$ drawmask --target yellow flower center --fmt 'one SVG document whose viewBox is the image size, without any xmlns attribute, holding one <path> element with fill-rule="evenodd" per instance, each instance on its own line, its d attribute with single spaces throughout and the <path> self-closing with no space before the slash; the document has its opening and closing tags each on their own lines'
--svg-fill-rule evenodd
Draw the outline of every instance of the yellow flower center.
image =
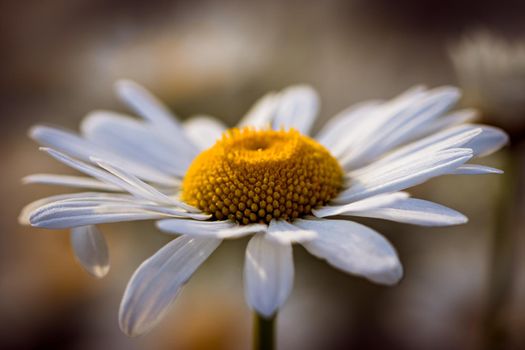
<svg viewBox="0 0 525 350">
<path fill-rule="evenodd" d="M 273 219 L 291 220 L 310 214 L 312 209 L 324 205 L 339 192 L 343 181 L 343 171 L 335 158 L 321 145 L 312 139 L 302 135 L 296 130 L 285 131 L 259 130 L 248 128 L 239 129 L 235 128 L 226 131 L 215 145 L 198 155 L 190 166 L 182 184 L 182 200 L 212 215 L 218 220 L 227 219 L 243 224 L 264 222 L 268 223 Z"/>
</svg>

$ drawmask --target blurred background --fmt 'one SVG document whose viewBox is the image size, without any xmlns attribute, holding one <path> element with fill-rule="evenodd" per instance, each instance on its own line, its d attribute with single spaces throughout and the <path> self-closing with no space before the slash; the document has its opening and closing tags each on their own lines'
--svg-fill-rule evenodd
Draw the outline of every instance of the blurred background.
<svg viewBox="0 0 525 350">
<path fill-rule="evenodd" d="M 0 149 L 2 176 L 0 187 L 0 349 L 248 349 L 251 345 L 251 314 L 243 300 L 242 275 L 245 239 L 225 243 L 190 281 L 163 322 L 149 334 L 133 340 L 119 331 L 117 320 L 119 302 L 129 277 L 137 266 L 171 238 L 156 231 L 152 223 L 101 225 L 109 240 L 112 267 L 108 276 L 100 281 L 87 275 L 73 259 L 67 231 L 48 231 L 19 226 L 17 219 L 20 209 L 29 202 L 67 189 L 21 184 L 21 177 L 35 172 L 72 173 L 44 155 L 26 135 L 31 124 L 43 122 L 62 125 L 76 130 L 81 118 L 93 109 L 125 110 L 112 93 L 112 83 L 119 78 L 131 78 L 146 86 L 167 103 L 182 120 L 199 113 L 213 114 L 232 126 L 262 93 L 296 83 L 311 83 L 322 96 L 322 109 L 317 128 L 333 114 L 360 100 L 392 97 L 415 84 L 461 84 L 466 90 L 464 103 L 481 108 L 487 122 L 498 124 L 512 113 L 513 146 L 482 160 L 483 164 L 513 168 L 518 175 L 525 164 L 520 140 L 520 125 L 525 123 L 525 90 L 524 55 L 519 59 L 495 58 L 501 71 L 491 72 L 491 48 L 486 65 L 476 63 L 476 54 L 463 53 L 465 36 L 481 31 L 508 43 L 493 51 L 500 52 L 523 44 L 525 36 L 525 1 L 391 0 L 200 1 L 82 0 L 0 1 L 0 41 L 2 56 L 0 67 Z M 396 287 L 381 287 L 337 271 L 306 253 L 302 247 L 295 247 L 296 275 L 294 290 L 278 319 L 278 349 L 525 349 L 525 253 L 523 187 L 508 187 L 509 176 L 443 177 L 416 188 L 414 194 L 460 210 L 471 219 L 467 225 L 448 228 L 424 228 L 374 221 L 365 221 L 395 244 L 405 268 L 405 279 Z M 503 244 L 495 232 L 503 218 L 510 223 Z M 490 97 L 504 96 L 492 104 Z M 480 68 L 465 72 L 465 66 Z M 485 77 L 483 83 L 472 78 Z"/>
</svg>

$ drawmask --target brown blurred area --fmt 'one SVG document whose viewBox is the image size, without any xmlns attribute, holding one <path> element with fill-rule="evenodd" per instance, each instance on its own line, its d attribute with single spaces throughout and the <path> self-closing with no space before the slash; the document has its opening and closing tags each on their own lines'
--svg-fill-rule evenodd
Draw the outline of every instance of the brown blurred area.
<svg viewBox="0 0 525 350">
<path fill-rule="evenodd" d="M 308 83 L 317 88 L 322 98 L 322 112 L 317 127 L 336 112 L 361 99 L 390 98 L 415 84 L 437 85 L 457 83 L 447 52 L 449 45 L 470 29 L 483 28 L 512 39 L 525 37 L 525 1 L 312 0 L 247 2 L 239 0 L 209 1 L 71 0 L 25 1 L 3 0 L 0 4 L 0 42 L 2 51 L 0 88 L 2 180 L 0 186 L 0 349 L 249 349 L 252 319 L 242 293 L 242 269 L 245 241 L 226 242 L 194 276 L 165 319 L 154 331 L 140 338 L 129 339 L 118 330 L 117 315 L 120 298 L 133 269 L 171 238 L 157 232 L 151 223 L 118 224 L 101 226 L 109 241 L 112 265 L 109 275 L 101 281 L 88 276 L 74 261 L 66 231 L 55 232 L 19 226 L 16 219 L 24 203 L 68 189 L 21 185 L 20 178 L 34 172 L 72 173 L 40 152 L 26 134 L 32 123 L 52 123 L 76 129 L 83 116 L 93 109 L 125 110 L 112 93 L 112 83 L 119 78 L 132 78 L 147 87 L 170 105 L 181 119 L 202 113 L 214 115 L 232 126 L 262 93 L 296 83 Z M 483 349 L 492 230 L 495 223 L 495 200 L 505 186 L 498 176 L 440 178 L 415 189 L 413 194 L 463 211 L 471 221 L 460 227 L 430 229 L 370 220 L 365 222 L 387 236 L 395 244 L 405 268 L 405 278 L 398 287 L 381 287 L 340 272 L 308 255 L 301 247 L 295 247 L 296 275 L 294 291 L 278 318 L 278 349 Z M 506 348 L 525 349 L 525 278 L 522 257 L 514 262 L 513 285 L 504 306 Z M 504 152 L 480 161 L 498 167 Z M 514 250 L 524 257 L 524 239 L 518 235 Z"/>
</svg>

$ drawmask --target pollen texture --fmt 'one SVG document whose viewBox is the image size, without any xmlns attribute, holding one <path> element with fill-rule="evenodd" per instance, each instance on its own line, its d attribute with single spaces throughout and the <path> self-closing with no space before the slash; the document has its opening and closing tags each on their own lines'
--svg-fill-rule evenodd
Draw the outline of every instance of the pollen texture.
<svg viewBox="0 0 525 350">
<path fill-rule="evenodd" d="M 289 221 L 310 214 L 312 209 L 324 205 L 339 192 L 343 181 L 343 172 L 338 162 L 322 145 L 292 129 L 288 131 L 258 130 L 245 128 L 227 130 L 216 144 L 196 157 L 187 172 L 182 184 L 182 200 L 212 215 L 218 220 L 229 219 L 241 224 L 258 223 L 268 223 L 273 219 L 283 219 Z"/>
</svg>

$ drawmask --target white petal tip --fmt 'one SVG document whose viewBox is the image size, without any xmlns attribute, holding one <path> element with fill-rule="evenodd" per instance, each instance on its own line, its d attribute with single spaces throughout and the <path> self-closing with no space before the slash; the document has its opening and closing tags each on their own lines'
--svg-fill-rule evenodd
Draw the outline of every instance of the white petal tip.
<svg viewBox="0 0 525 350">
<path fill-rule="evenodd" d="M 20 214 L 17 219 L 18 223 L 21 225 L 25 226 L 29 226 L 31 225 L 28 217 L 26 216 L 28 215 Z"/>
<path fill-rule="evenodd" d="M 27 135 L 32 139 L 36 139 L 40 130 L 41 130 L 41 126 L 40 125 L 36 125 L 31 127 L 30 127 L 28 131 L 27 130 Z"/>
<path fill-rule="evenodd" d="M 118 79 L 114 84 L 114 88 L 117 93 L 125 93 L 125 90 L 139 86 L 139 85 L 132 80 L 128 79 Z"/>
<path fill-rule="evenodd" d="M 33 175 L 29 175 L 24 177 L 20 180 L 23 185 L 30 184 L 32 183 Z"/>
<path fill-rule="evenodd" d="M 299 84 L 288 87 L 284 90 L 287 91 L 291 91 L 305 93 L 315 95 L 317 98 L 317 92 L 311 85 L 305 84 Z"/>
<path fill-rule="evenodd" d="M 42 226 L 39 222 L 35 220 L 30 216 L 27 220 L 28 224 L 32 227 L 39 228 L 46 228 L 48 227 Z"/>
<path fill-rule="evenodd" d="M 32 139 L 38 141 L 39 139 L 43 134 L 44 133 L 50 129 L 50 127 L 44 125 L 39 124 L 31 126 L 27 132 L 27 135 Z"/>
<path fill-rule="evenodd" d="M 459 100 L 459 99 L 462 95 L 462 91 L 458 87 L 446 85 L 444 86 L 438 87 L 432 90 L 435 92 L 448 95 L 448 97 L 455 100 Z"/>
<path fill-rule="evenodd" d="M 285 302 L 292 291 L 294 271 L 292 248 L 291 244 L 281 245 L 267 239 L 264 234 L 260 234 L 253 237 L 248 244 L 245 256 L 244 276 L 245 294 L 246 301 L 249 306 L 265 317 L 270 318 Z"/>
<path fill-rule="evenodd" d="M 102 278 L 108 274 L 110 268 L 108 248 L 106 241 L 103 235 L 97 227 L 93 225 L 75 227 L 71 231 L 71 242 L 74 254 L 77 261 L 89 274 L 96 278 Z"/>
<path fill-rule="evenodd" d="M 278 310 L 274 309 L 268 310 L 254 308 L 258 315 L 267 320 L 272 319 L 275 315 Z"/>
<path fill-rule="evenodd" d="M 131 337 L 137 337 L 147 333 L 152 327 L 147 328 L 143 327 L 138 327 L 134 325 L 126 324 L 121 320 L 119 320 L 119 326 L 121 330 L 126 336 Z"/>
<path fill-rule="evenodd" d="M 89 269 L 84 266 L 83 265 L 84 268 L 89 274 L 98 279 L 100 279 L 106 276 L 108 273 L 110 269 L 110 266 L 108 265 L 106 266 L 94 266 L 90 268 Z"/>
<path fill-rule="evenodd" d="M 399 284 L 403 277 L 404 272 L 402 266 L 398 264 L 394 266 L 389 270 L 383 271 L 375 276 L 369 276 L 369 278 L 372 282 L 388 286 L 393 286 Z"/>
<path fill-rule="evenodd" d="M 464 215 L 459 213 L 460 212 L 455 212 L 455 216 L 454 217 L 450 216 L 445 219 L 441 219 L 438 221 L 433 222 L 431 221 L 424 223 L 419 223 L 418 225 L 422 226 L 431 227 L 444 227 L 460 225 L 468 223 L 469 219 L 465 216 Z"/>
<path fill-rule="evenodd" d="M 468 217 L 467 217 L 463 215 L 464 216 L 459 217 L 455 223 L 453 224 L 457 225 L 464 224 L 468 223 L 469 220 Z"/>
<path fill-rule="evenodd" d="M 121 323 L 119 323 L 119 326 L 121 330 L 126 336 L 131 337 L 136 337 L 141 335 L 147 332 L 148 331 L 143 331 L 131 328 L 132 327 L 128 327 L 128 325 L 125 325 Z"/>
</svg>

